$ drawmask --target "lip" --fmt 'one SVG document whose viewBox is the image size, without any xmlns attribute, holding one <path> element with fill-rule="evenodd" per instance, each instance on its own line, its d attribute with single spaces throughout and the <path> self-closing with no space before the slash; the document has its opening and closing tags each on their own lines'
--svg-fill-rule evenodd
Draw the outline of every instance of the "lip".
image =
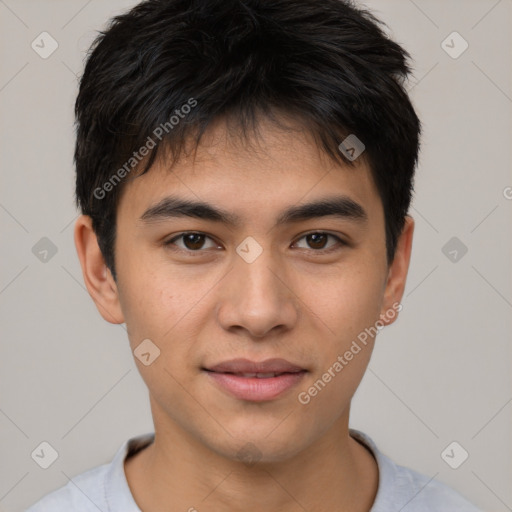
<svg viewBox="0 0 512 512">
<path fill-rule="evenodd" d="M 238 358 L 222 362 L 213 366 L 206 368 L 207 370 L 220 373 L 291 373 L 304 370 L 304 368 L 291 363 L 287 360 L 278 358 L 268 359 L 258 362 L 242 358 Z"/>
<path fill-rule="evenodd" d="M 224 391 L 241 400 L 260 402 L 276 399 L 298 384 L 308 370 L 282 359 L 269 359 L 259 362 L 252 361 L 245 359 L 232 359 L 207 368 L 203 368 L 209 378 Z"/>
</svg>

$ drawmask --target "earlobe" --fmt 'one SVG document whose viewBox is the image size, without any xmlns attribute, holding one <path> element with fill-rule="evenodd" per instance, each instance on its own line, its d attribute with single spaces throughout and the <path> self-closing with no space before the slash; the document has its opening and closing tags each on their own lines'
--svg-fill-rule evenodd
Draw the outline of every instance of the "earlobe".
<svg viewBox="0 0 512 512">
<path fill-rule="evenodd" d="M 400 303 L 404 292 L 411 254 L 414 228 L 414 219 L 406 215 L 404 227 L 398 241 L 394 259 L 389 267 L 388 274 L 380 316 L 381 322 L 385 325 L 389 325 L 395 321 L 402 307 Z"/>
<path fill-rule="evenodd" d="M 92 220 L 90 216 L 81 215 L 77 220 L 75 224 L 74 236 L 75 244 L 82 269 L 83 276 L 86 287 L 98 310 L 104 319 L 110 323 L 119 324 L 124 322 L 124 318 L 122 312 L 119 299 L 117 286 L 110 271 L 107 267 L 97 241 L 96 234 L 92 227 Z"/>
</svg>

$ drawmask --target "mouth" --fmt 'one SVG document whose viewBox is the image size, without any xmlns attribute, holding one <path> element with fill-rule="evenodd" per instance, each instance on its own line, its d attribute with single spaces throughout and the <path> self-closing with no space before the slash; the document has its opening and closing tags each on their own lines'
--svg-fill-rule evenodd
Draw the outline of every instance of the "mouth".
<svg viewBox="0 0 512 512">
<path fill-rule="evenodd" d="M 259 402 L 277 399 L 299 383 L 307 372 L 307 370 L 283 359 L 270 359 L 260 362 L 256 362 L 243 359 L 235 359 L 202 369 L 216 386 L 231 396 L 241 400 Z"/>
</svg>

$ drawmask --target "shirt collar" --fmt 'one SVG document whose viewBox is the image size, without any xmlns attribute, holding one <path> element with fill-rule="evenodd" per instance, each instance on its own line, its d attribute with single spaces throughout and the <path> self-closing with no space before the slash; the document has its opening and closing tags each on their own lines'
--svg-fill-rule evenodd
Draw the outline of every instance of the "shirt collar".
<svg viewBox="0 0 512 512">
<path fill-rule="evenodd" d="M 105 496 L 109 512 L 141 512 L 134 499 L 128 484 L 124 470 L 124 462 L 127 457 L 135 454 L 150 444 L 154 441 L 154 433 L 148 433 L 129 439 L 120 447 L 111 463 L 105 478 Z M 370 512 L 386 512 L 385 502 L 393 498 L 388 491 L 393 488 L 394 463 L 390 459 L 380 452 L 373 440 L 364 433 L 355 429 L 349 429 L 350 436 L 365 446 L 372 454 L 378 464 L 379 480 L 377 493 Z"/>
<path fill-rule="evenodd" d="M 395 488 L 394 476 L 396 473 L 396 465 L 391 459 L 383 454 L 377 447 L 374 441 L 366 434 L 355 429 L 349 429 L 350 436 L 368 448 L 376 460 L 378 468 L 378 487 L 376 496 L 370 512 L 385 512 L 389 511 L 394 502 Z"/>
<path fill-rule="evenodd" d="M 133 455 L 153 442 L 154 438 L 154 433 L 148 433 L 132 438 L 124 443 L 119 449 L 111 463 L 105 478 L 105 498 L 108 505 L 109 512 L 141 512 L 134 499 L 128 484 L 124 470 L 124 462 L 127 457 Z"/>
</svg>

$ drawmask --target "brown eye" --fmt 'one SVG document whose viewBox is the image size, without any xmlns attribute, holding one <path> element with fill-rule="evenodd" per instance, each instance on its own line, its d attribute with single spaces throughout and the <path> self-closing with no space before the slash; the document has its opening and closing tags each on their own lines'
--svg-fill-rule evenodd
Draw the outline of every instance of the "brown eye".
<svg viewBox="0 0 512 512">
<path fill-rule="evenodd" d="M 321 249 L 325 248 L 327 241 L 328 236 L 325 234 L 314 233 L 306 236 L 308 243 L 312 248 L 317 249 Z"/>
<path fill-rule="evenodd" d="M 204 243 L 204 235 L 193 233 L 189 234 L 183 235 L 183 240 L 184 244 L 188 249 L 195 250 L 201 249 Z"/>
<path fill-rule="evenodd" d="M 208 249 L 217 247 L 217 246 L 210 237 L 202 233 L 186 232 L 176 236 L 164 243 L 165 246 L 174 249 L 191 252 L 203 252 L 202 249 Z M 210 239 L 210 246 L 205 246 L 205 241 Z M 176 243 L 181 240 L 181 244 Z"/>
<path fill-rule="evenodd" d="M 319 252 L 323 251 L 327 252 L 331 250 L 334 250 L 342 246 L 347 245 L 340 238 L 334 235 L 329 233 L 319 232 L 315 232 L 304 235 L 300 240 L 305 240 L 307 245 L 299 248 L 312 249 Z M 336 243 L 331 243 L 329 247 L 327 244 L 330 237 Z"/>
</svg>

